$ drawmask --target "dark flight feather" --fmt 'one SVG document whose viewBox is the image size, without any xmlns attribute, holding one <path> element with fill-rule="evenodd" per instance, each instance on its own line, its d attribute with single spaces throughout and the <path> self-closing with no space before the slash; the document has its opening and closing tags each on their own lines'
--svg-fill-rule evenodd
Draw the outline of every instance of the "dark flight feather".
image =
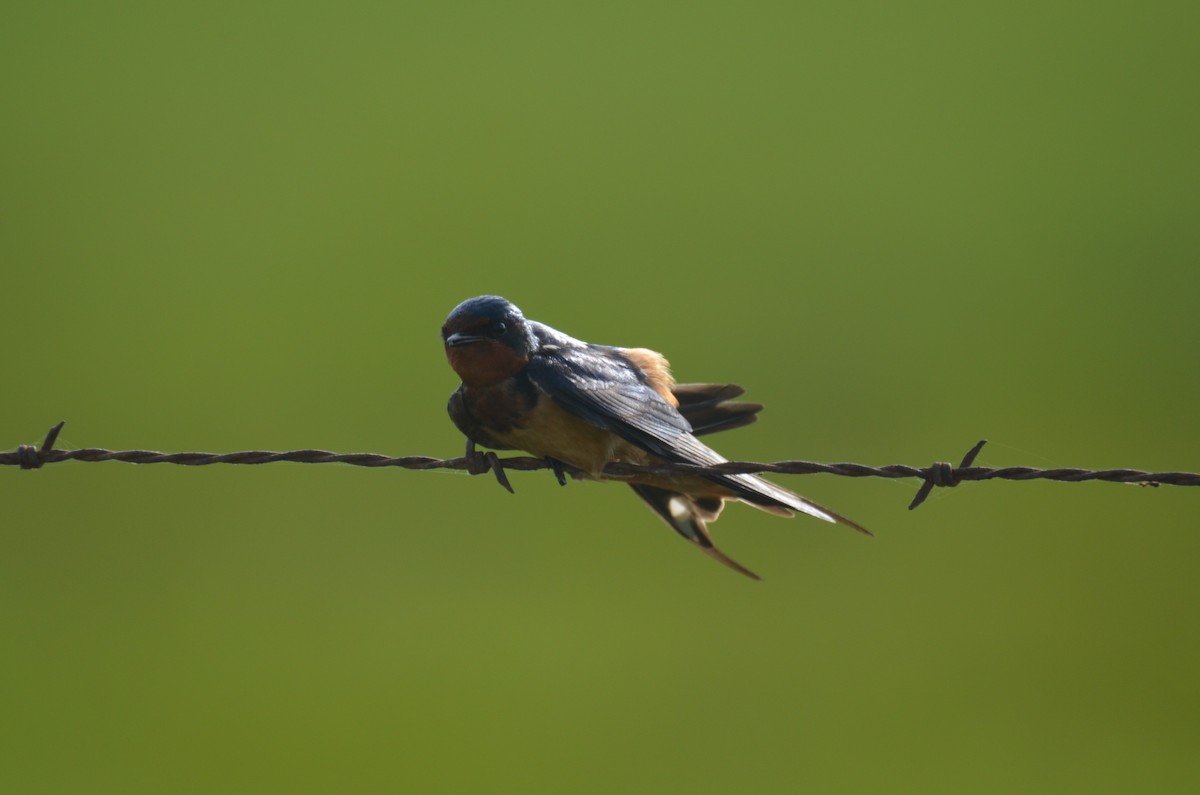
<svg viewBox="0 0 1200 795">
<path fill-rule="evenodd" d="M 672 387 L 672 392 L 679 403 L 678 410 L 693 428 L 692 433 L 697 436 L 741 427 L 757 421 L 757 415 L 763 408 L 762 404 L 747 402 L 734 402 L 733 398 L 741 396 L 745 391 L 742 387 L 732 384 L 677 384 Z"/>
</svg>

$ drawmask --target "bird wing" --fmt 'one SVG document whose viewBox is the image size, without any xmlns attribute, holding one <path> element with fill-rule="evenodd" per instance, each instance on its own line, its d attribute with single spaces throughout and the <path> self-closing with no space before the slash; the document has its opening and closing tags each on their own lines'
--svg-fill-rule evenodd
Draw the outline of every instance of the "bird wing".
<svg viewBox="0 0 1200 795">
<path fill-rule="evenodd" d="M 496 440 L 470 412 L 463 394 L 463 387 L 461 384 L 451 395 L 447 406 L 448 414 L 458 429 L 470 440 L 495 450 L 510 450 L 514 448 Z"/>
<path fill-rule="evenodd" d="M 536 387 L 568 411 L 584 420 L 669 461 L 702 464 L 718 463 L 721 457 L 694 438 L 690 423 L 650 385 L 643 371 L 614 349 L 600 346 L 558 347 L 532 355 L 526 372 Z"/>
<path fill-rule="evenodd" d="M 697 439 L 689 422 L 651 386 L 644 372 L 614 348 L 595 345 L 560 346 L 551 344 L 531 357 L 526 372 L 536 387 L 569 412 L 672 463 L 687 463 L 707 466 L 727 462 L 722 456 Z M 705 479 L 727 488 L 745 502 L 768 511 L 790 515 L 789 511 L 799 511 L 829 522 L 840 522 L 868 535 L 866 528 L 818 504 L 755 475 L 737 474 L 733 475 L 704 475 Z"/>
</svg>

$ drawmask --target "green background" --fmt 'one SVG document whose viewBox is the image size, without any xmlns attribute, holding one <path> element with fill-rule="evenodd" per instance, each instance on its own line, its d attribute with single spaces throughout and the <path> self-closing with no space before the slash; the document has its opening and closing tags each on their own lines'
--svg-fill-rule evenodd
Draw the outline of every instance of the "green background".
<svg viewBox="0 0 1200 795">
<path fill-rule="evenodd" d="M 452 457 L 463 445 L 443 406 L 455 384 L 437 335 L 447 311 L 469 295 L 499 291 L 534 317 L 590 341 L 664 350 L 681 380 L 737 380 L 768 407 L 760 424 L 712 440 L 728 457 L 917 464 L 954 459 L 987 436 L 981 464 L 1199 470 L 1200 16 L 1195 3 L 214 3 L 11 3 L 0 36 L 0 264 L 8 333 L 1 349 L 0 448 L 10 449 L 66 418 L 61 446 L 223 451 L 304 447 Z M 875 529 L 874 540 L 803 518 L 788 522 L 735 505 L 714 528 L 719 544 L 767 580 L 745 581 L 682 543 L 624 488 L 514 473 L 515 497 L 484 477 L 328 466 L 185 467 L 66 463 L 35 472 L 0 471 L 0 790 L 7 792 L 1184 792 L 1200 787 L 1199 493 L 1186 488 L 994 482 L 938 491 L 918 512 L 905 511 L 917 482 L 790 477 L 785 483 Z"/>
</svg>

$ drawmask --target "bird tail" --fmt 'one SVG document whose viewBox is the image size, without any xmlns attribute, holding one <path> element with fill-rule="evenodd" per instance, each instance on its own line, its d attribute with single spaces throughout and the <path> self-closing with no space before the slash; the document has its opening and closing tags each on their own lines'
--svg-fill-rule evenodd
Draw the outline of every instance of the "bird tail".
<svg viewBox="0 0 1200 795">
<path fill-rule="evenodd" d="M 793 511 L 800 512 L 833 523 L 840 523 L 868 536 L 874 535 L 871 531 L 850 519 L 819 504 L 755 475 L 743 474 L 741 475 L 715 476 L 711 479 L 730 489 L 740 501 L 769 513 L 790 517 Z"/>
<path fill-rule="evenodd" d="M 741 386 L 734 384 L 699 383 L 695 384 L 675 384 L 671 389 L 679 403 L 678 410 L 691 425 L 695 436 L 741 427 L 757 421 L 757 415 L 763 408 L 762 404 L 733 401 L 746 392 Z M 801 512 L 832 523 L 841 523 L 867 535 L 873 534 L 854 521 L 756 475 L 716 476 L 710 479 L 728 489 L 740 500 L 752 506 L 776 515 L 791 517 L 794 512 Z M 720 456 L 705 446 L 701 446 L 702 454 L 724 461 Z"/>
<path fill-rule="evenodd" d="M 759 576 L 727 556 L 715 546 L 707 529 L 707 522 L 716 520 L 723 507 L 724 501 L 716 497 L 698 497 L 654 486 L 639 484 L 630 484 L 632 489 L 674 530 L 714 559 L 750 578 L 760 580 Z"/>
</svg>

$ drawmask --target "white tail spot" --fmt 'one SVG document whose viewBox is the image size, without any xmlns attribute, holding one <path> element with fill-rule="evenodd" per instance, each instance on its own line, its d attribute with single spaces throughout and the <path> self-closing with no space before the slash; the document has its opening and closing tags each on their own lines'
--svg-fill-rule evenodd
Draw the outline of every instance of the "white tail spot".
<svg viewBox="0 0 1200 795">
<path fill-rule="evenodd" d="M 676 521 L 681 521 L 691 516 L 691 507 L 687 499 L 679 495 L 674 495 L 668 499 L 668 508 L 671 515 Z"/>
</svg>

